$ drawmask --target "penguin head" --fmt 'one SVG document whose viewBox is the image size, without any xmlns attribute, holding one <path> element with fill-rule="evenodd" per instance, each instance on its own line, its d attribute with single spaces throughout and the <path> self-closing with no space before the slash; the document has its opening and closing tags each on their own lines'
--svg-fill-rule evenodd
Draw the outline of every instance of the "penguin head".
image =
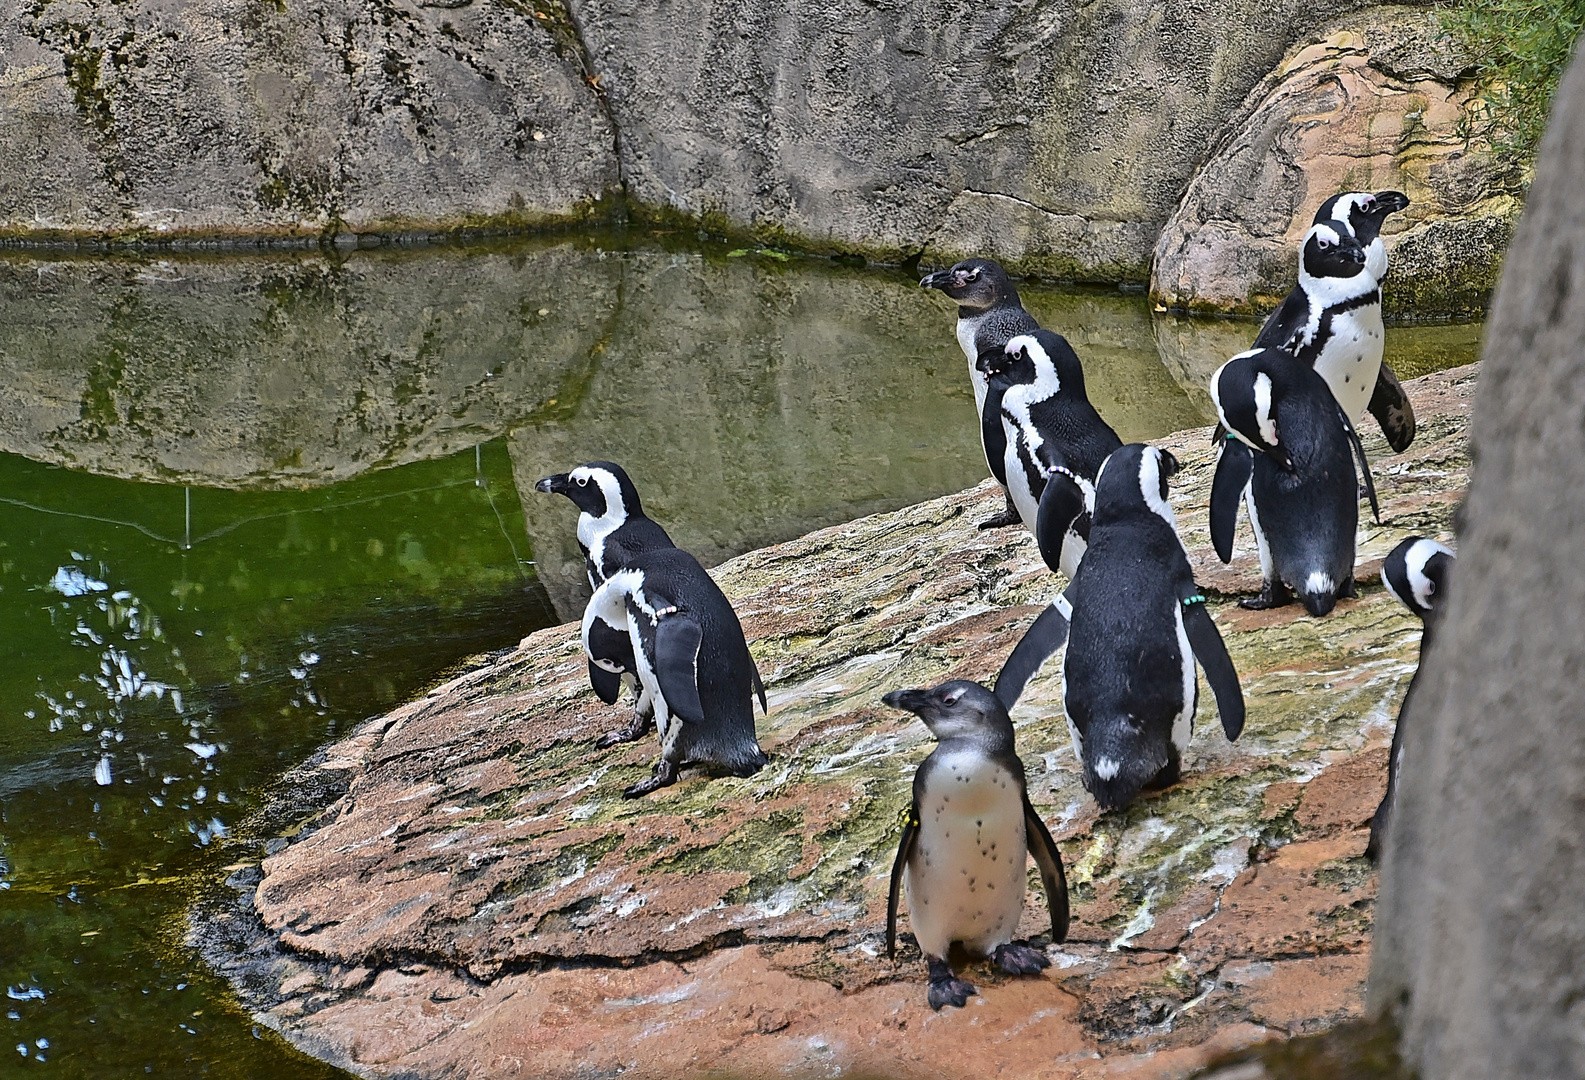
<svg viewBox="0 0 1585 1080">
<path fill-rule="evenodd" d="M 983 259 L 970 259 L 959 262 L 949 269 L 927 275 L 919 281 L 922 287 L 939 289 L 963 308 L 979 313 L 995 307 L 1018 303 L 1018 295 L 1002 267 L 995 261 Z"/>
<path fill-rule="evenodd" d="M 1358 239 L 1332 222 L 1313 225 L 1307 233 L 1301 251 L 1301 286 L 1307 279 L 1340 278 L 1351 278 L 1366 272 L 1366 250 Z"/>
<path fill-rule="evenodd" d="M 1286 387 L 1293 359 L 1274 347 L 1263 350 L 1250 350 L 1235 356 L 1216 371 L 1211 380 L 1211 394 L 1219 419 L 1231 437 L 1235 437 L 1257 451 L 1270 455 L 1286 471 L 1293 471 L 1294 465 L 1289 451 L 1280 443 L 1275 410 L 1277 399 Z"/>
<path fill-rule="evenodd" d="M 920 689 L 896 691 L 886 694 L 882 701 L 889 706 L 917 714 L 938 740 L 988 734 L 1003 736 L 1011 743 L 1012 727 L 1006 709 L 994 693 L 978 683 L 966 680 L 953 680 L 928 690 Z"/>
<path fill-rule="evenodd" d="M 1387 557 L 1382 566 L 1382 582 L 1396 599 L 1423 620 L 1429 619 L 1443 604 L 1448 579 L 1455 557 L 1449 549 L 1433 540 L 1412 535 L 1400 542 Z"/>
<path fill-rule="evenodd" d="M 579 466 L 568 473 L 548 476 L 535 483 L 535 491 L 564 495 L 576 504 L 581 512 L 596 518 L 614 516 L 622 518 L 643 516 L 636 487 L 622 468 L 612 462 L 594 461 Z"/>
<path fill-rule="evenodd" d="M 1004 348 L 988 348 L 980 353 L 975 366 L 991 380 L 1010 385 L 1034 382 L 1036 378 L 1036 365 L 1027 349 L 1014 347 L 1014 342 L 1027 342 L 1031 340 L 1027 335 L 1013 338 Z"/>
<path fill-rule="evenodd" d="M 1378 238 L 1386 216 L 1404 209 L 1409 205 L 1409 199 L 1404 193 L 1396 191 L 1348 192 L 1336 195 L 1325 201 L 1315 215 L 1312 225 L 1327 224 L 1340 231 L 1346 230 L 1365 248 Z"/>
<path fill-rule="evenodd" d="M 1028 365 L 1026 378 L 1018 381 L 1034 381 L 1042 379 L 1055 386 L 1058 392 L 1084 397 L 1083 365 L 1065 338 L 1049 330 L 1039 329 L 1031 333 L 1014 336 L 1004 345 L 1007 356 L 1017 356 Z"/>
<path fill-rule="evenodd" d="M 1082 782 L 1104 811 L 1127 806 L 1165 767 L 1171 758 L 1170 731 L 1166 726 L 1146 725 L 1130 715 L 1092 718 L 1083 741 L 1082 764 Z"/>
<path fill-rule="evenodd" d="M 1137 443 L 1123 446 L 1108 456 L 1101 466 L 1095 482 L 1095 505 L 1092 528 L 1143 511 L 1156 514 L 1175 528 L 1175 519 L 1168 500 L 1168 479 L 1180 469 L 1178 460 L 1170 452 L 1147 444 Z"/>
</svg>

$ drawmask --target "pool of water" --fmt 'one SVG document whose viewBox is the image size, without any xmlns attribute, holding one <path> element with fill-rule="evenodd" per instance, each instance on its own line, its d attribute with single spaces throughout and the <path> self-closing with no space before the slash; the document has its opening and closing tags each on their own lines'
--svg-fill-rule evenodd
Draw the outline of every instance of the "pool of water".
<svg viewBox="0 0 1585 1080">
<path fill-rule="evenodd" d="M 539 476 L 597 456 L 627 465 L 651 513 L 708 563 L 802 532 L 963 488 L 984 477 L 974 414 L 950 305 L 905 273 L 672 243 L 675 238 L 603 234 L 419 251 L 165 259 L 0 257 L 0 627 L 9 660 L 0 676 L 0 1073 L 294 1078 L 338 1075 L 259 1029 L 182 943 L 182 913 L 195 893 L 247 856 L 230 834 L 280 774 L 356 723 L 419 691 L 461 663 L 577 613 L 584 593 L 570 504 L 531 492 Z M 1126 439 L 1150 438 L 1209 420 L 1204 377 L 1255 332 L 1250 322 L 1182 322 L 1152 315 L 1140 296 L 1026 286 L 1025 305 L 1079 349 L 1093 400 Z M 1429 370 L 1474 359 L 1478 326 L 1390 329 L 1388 351 Z"/>
</svg>

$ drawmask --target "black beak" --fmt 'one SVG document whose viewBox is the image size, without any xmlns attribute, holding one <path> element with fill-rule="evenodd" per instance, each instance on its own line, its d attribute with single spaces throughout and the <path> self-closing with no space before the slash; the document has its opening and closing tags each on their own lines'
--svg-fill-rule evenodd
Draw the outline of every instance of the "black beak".
<svg viewBox="0 0 1585 1080">
<path fill-rule="evenodd" d="M 890 707 L 904 710 L 918 714 L 924 707 L 926 700 L 926 690 L 901 690 L 889 693 L 883 697 L 883 703 Z"/>
<path fill-rule="evenodd" d="M 943 289 L 949 284 L 951 277 L 951 270 L 942 270 L 927 275 L 920 280 L 921 287 Z"/>
<path fill-rule="evenodd" d="M 569 483 L 569 474 L 556 474 L 542 478 L 536 483 L 535 490 L 542 493 L 566 494 Z"/>
<path fill-rule="evenodd" d="M 1159 450 L 1160 459 L 1159 464 L 1160 475 L 1164 478 L 1169 478 L 1175 475 L 1181 468 L 1179 461 L 1174 455 L 1165 450 Z"/>
<path fill-rule="evenodd" d="M 1404 193 L 1396 191 L 1383 191 L 1375 193 L 1376 204 L 1375 212 L 1383 216 L 1406 209 L 1410 205 L 1410 201 Z"/>
<path fill-rule="evenodd" d="M 993 375 L 1001 370 L 1001 361 L 1006 355 L 999 349 L 991 348 L 980 352 L 976 360 L 976 367 L 982 374 Z"/>
</svg>

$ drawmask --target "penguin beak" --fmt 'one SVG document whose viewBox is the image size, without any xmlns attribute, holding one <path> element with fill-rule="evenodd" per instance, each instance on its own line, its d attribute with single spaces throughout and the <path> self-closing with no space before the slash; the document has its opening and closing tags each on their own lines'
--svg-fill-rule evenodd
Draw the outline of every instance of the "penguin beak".
<svg viewBox="0 0 1585 1080">
<path fill-rule="evenodd" d="M 945 289 L 951 280 L 951 270 L 942 270 L 927 275 L 920 280 L 920 286 L 926 288 Z"/>
<path fill-rule="evenodd" d="M 541 493 L 561 494 L 566 495 L 570 479 L 568 474 L 555 474 L 541 479 L 535 485 L 535 490 Z"/>
<path fill-rule="evenodd" d="M 926 690 L 908 690 L 894 691 L 882 697 L 883 703 L 890 707 L 905 710 L 917 714 L 924 708 L 926 701 Z"/>
<path fill-rule="evenodd" d="M 1000 361 L 1004 355 L 1000 350 L 993 348 L 980 352 L 976 361 L 976 367 L 982 374 L 993 375 L 1001 370 Z"/>
<path fill-rule="evenodd" d="M 1376 204 L 1373 211 L 1384 216 L 1391 213 L 1402 211 L 1410 205 L 1410 201 L 1404 193 L 1396 191 L 1384 191 L 1375 193 Z"/>
</svg>

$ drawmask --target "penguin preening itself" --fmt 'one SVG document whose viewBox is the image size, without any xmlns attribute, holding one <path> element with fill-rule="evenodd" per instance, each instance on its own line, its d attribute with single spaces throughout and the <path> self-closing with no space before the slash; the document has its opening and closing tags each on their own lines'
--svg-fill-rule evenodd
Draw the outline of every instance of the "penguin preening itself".
<svg viewBox="0 0 1585 1080">
<path fill-rule="evenodd" d="M 1262 609 L 1290 603 L 1295 591 L 1312 616 L 1330 613 L 1338 598 L 1355 596 L 1353 577 L 1359 490 L 1353 461 L 1357 455 L 1372 510 L 1380 521 L 1374 487 L 1356 431 L 1321 376 L 1305 362 L 1275 348 L 1241 353 L 1224 364 L 1211 378 L 1211 393 L 1220 421 L 1228 433 L 1221 444 L 1211 492 L 1209 533 L 1221 562 L 1230 563 L 1240 497 L 1245 500 L 1256 539 L 1263 576 L 1263 593 L 1240 602 L 1245 608 Z"/>
<path fill-rule="evenodd" d="M 569 472 L 544 477 L 534 485 L 538 492 L 564 495 L 579 508 L 577 536 L 591 587 L 597 589 L 634 559 L 649 552 L 676 549 L 665 529 L 644 514 L 638 492 L 625 470 L 612 462 L 596 461 L 580 465 Z M 594 745 L 601 749 L 643 737 L 655 720 L 651 690 L 639 678 L 626 621 L 610 622 L 594 613 L 592 603 L 585 613 L 583 637 L 591 686 L 605 704 L 616 704 L 625 685 L 633 688 L 636 709 L 628 725 L 601 736 Z M 764 691 L 756 668 L 753 684 L 764 708 Z"/>
<path fill-rule="evenodd" d="M 1342 193 L 1327 200 L 1318 210 L 1301 246 L 1299 284 L 1264 324 L 1252 347 L 1283 349 L 1316 369 L 1325 379 L 1355 427 L 1368 409 L 1376 418 L 1394 452 L 1408 448 L 1416 432 L 1412 407 L 1391 368 L 1383 364 L 1384 330 L 1381 312 L 1381 284 L 1387 269 L 1387 254 L 1379 233 L 1386 217 L 1409 206 L 1409 199 L 1399 191 Z"/>
<path fill-rule="evenodd" d="M 753 699 L 760 680 L 736 614 L 714 580 L 689 553 L 674 547 L 637 555 L 600 585 L 586 608 L 582 636 L 592 671 L 629 663 L 651 707 L 661 737 L 661 753 L 651 778 L 624 789 L 625 797 L 638 797 L 674 782 L 682 766 L 708 765 L 737 776 L 751 776 L 769 760 L 758 745 L 754 727 Z M 613 648 L 608 636 L 611 630 L 628 633 L 627 651 Z"/>
<path fill-rule="evenodd" d="M 1035 537 L 1048 567 L 1071 578 L 1083 553 L 1093 501 L 1094 479 L 1107 457 L 1123 443 L 1087 399 L 1081 361 L 1063 337 L 1046 329 L 1012 337 L 1000 350 L 990 349 L 980 355 L 976 367 L 988 376 L 989 390 L 983 423 L 1001 426 L 1004 444 L 1004 484 L 1024 524 Z"/>
<path fill-rule="evenodd" d="M 1028 679 L 1065 641 L 1063 705 L 1075 751 L 1083 766 L 1082 781 L 1104 811 L 1125 806 L 1142 791 L 1176 783 L 1192 733 L 1198 703 L 1197 660 L 1213 692 L 1224 733 L 1231 742 L 1240 735 L 1246 714 L 1238 677 L 1195 581 L 1168 499 L 1168 479 L 1179 467 L 1171 453 L 1142 444 L 1130 444 L 1109 455 L 1098 476 L 1088 549 L 1070 586 L 1038 619 L 1011 654 L 995 687 L 1001 701 L 1016 701 Z"/>
<path fill-rule="evenodd" d="M 988 378 L 977 366 L 978 357 L 988 350 L 1002 348 L 1010 338 L 1039 330 L 1038 322 L 1023 308 L 1016 289 L 999 263 L 984 259 L 969 259 L 921 278 L 921 287 L 939 289 L 958 304 L 957 339 L 968 361 L 977 411 L 982 420 L 981 429 L 988 469 L 1005 488 L 1003 436 L 998 426 L 986 426 Z M 1021 519 L 1009 493 L 1006 511 L 979 524 L 980 529 L 1017 524 Z M 990 416 L 997 416 L 993 401 Z"/>
<path fill-rule="evenodd" d="M 990 958 L 1010 975 L 1035 974 L 1051 963 L 1040 950 L 1012 942 L 1022 911 L 1026 884 L 1026 853 L 1034 856 L 1045 889 L 1053 942 L 1066 940 L 1070 904 L 1059 850 L 1027 796 L 1024 768 L 1014 748 L 1014 730 L 1002 700 L 978 683 L 957 679 L 928 690 L 893 691 L 883 698 L 886 705 L 916 713 L 939 742 L 917 769 L 890 882 L 886 935 L 888 956 L 895 957 L 896 923 L 900 888 L 906 888 L 911 926 L 929 967 L 928 1003 L 937 1010 L 947 1003 L 963 1007 L 976 988 L 954 975 L 947 956 L 956 941 L 970 954 Z"/>
<path fill-rule="evenodd" d="M 1412 535 L 1400 542 L 1387 557 L 1382 566 L 1382 580 L 1388 591 L 1424 623 L 1418 654 L 1422 664 L 1445 606 L 1446 588 L 1455 557 L 1449 549 L 1433 540 Z M 1418 666 L 1400 707 L 1390 751 L 1387 789 L 1371 821 L 1369 842 L 1365 854 L 1373 862 L 1377 862 L 1384 851 L 1388 825 L 1403 757 L 1403 718 L 1406 714 L 1420 675 Z"/>
</svg>

